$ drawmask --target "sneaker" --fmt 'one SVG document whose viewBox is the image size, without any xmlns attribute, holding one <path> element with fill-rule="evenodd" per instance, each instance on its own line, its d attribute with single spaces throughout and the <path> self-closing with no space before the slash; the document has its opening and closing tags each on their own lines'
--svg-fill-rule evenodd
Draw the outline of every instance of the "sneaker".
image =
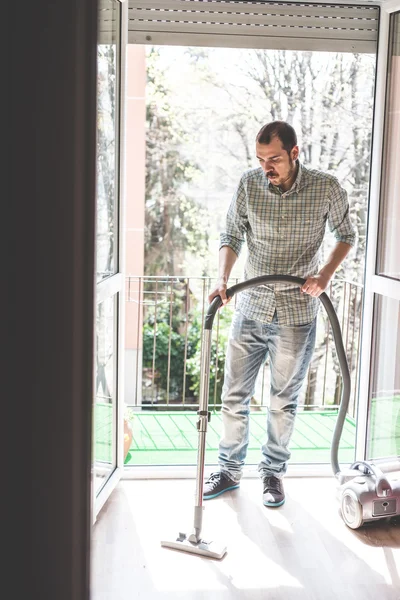
<svg viewBox="0 0 400 600">
<path fill-rule="evenodd" d="M 282 479 L 278 478 L 274 476 L 267 476 L 263 478 L 263 505 L 270 507 L 278 507 L 284 504 L 285 500 L 285 496 L 284 492 Z"/>
<path fill-rule="evenodd" d="M 239 487 L 239 483 L 229 478 L 225 473 L 221 472 L 215 472 L 217 473 L 212 473 L 205 483 L 203 491 L 203 499 L 206 500 L 214 498 L 218 496 L 227 491 L 235 489 Z"/>
</svg>

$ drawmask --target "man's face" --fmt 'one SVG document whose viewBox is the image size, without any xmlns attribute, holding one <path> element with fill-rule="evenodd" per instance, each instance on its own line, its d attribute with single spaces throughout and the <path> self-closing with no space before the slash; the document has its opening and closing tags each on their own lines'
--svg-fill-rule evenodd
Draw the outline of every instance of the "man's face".
<svg viewBox="0 0 400 600">
<path fill-rule="evenodd" d="M 275 186 L 279 186 L 283 185 L 291 179 L 296 171 L 296 162 L 299 152 L 298 146 L 293 147 L 289 155 L 287 151 L 283 148 L 280 140 L 275 136 L 269 144 L 262 144 L 256 143 L 256 154 L 259 161 L 260 165 L 269 181 Z"/>
</svg>

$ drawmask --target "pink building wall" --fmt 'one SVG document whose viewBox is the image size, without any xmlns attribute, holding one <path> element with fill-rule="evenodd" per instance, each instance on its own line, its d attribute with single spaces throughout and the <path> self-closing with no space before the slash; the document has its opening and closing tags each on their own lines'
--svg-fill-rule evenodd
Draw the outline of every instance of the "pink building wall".
<svg viewBox="0 0 400 600">
<path fill-rule="evenodd" d="M 146 76 L 145 47 L 137 45 L 127 44 L 127 86 L 126 109 L 126 193 L 125 224 L 126 256 L 125 255 L 126 275 L 141 276 L 144 272 L 144 232 L 145 178 L 145 98 Z M 139 298 L 138 285 L 130 286 L 129 295 L 131 300 L 125 304 L 125 403 L 135 403 L 136 395 L 136 390 L 140 391 L 140 381 L 136 381 L 136 371 L 137 363 L 141 364 L 141 339 L 142 319 L 141 298 Z"/>
</svg>

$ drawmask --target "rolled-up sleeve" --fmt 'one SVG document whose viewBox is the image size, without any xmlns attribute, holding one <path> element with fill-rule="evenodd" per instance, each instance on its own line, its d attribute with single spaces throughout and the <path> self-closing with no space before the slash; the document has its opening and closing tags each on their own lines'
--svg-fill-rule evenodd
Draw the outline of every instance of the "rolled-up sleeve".
<svg viewBox="0 0 400 600">
<path fill-rule="evenodd" d="M 355 244 L 355 232 L 350 219 L 349 210 L 349 205 L 346 191 L 340 185 L 337 179 L 333 178 L 331 184 L 329 196 L 330 202 L 330 208 L 328 216 L 328 223 L 330 231 L 333 233 L 337 241 L 346 243 L 352 246 Z"/>
<path fill-rule="evenodd" d="M 242 178 L 233 197 L 227 213 L 225 231 L 221 232 L 220 237 L 220 249 L 224 246 L 228 246 L 239 256 L 243 245 L 245 241 L 245 234 L 248 227 L 247 202 L 246 193 Z"/>
</svg>

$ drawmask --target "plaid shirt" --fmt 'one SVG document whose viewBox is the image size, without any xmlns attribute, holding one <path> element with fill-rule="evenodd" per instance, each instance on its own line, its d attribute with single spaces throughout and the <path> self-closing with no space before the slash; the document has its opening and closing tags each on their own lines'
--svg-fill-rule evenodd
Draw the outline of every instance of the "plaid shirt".
<svg viewBox="0 0 400 600">
<path fill-rule="evenodd" d="M 320 250 L 327 222 L 337 241 L 354 245 L 355 235 L 349 216 L 349 206 L 346 192 L 335 177 L 319 171 L 308 169 L 298 163 L 299 167 L 295 182 L 289 191 L 284 192 L 270 183 L 261 168 L 248 170 L 242 176 L 227 213 L 226 230 L 220 237 L 220 247 L 229 246 L 238 256 L 246 240 L 248 252 L 244 275 L 245 279 L 271 274 L 285 274 L 306 278 L 319 272 Z M 279 323 L 286 325 L 300 325 L 310 323 L 317 315 L 320 301 L 307 294 L 300 294 L 300 287 L 283 284 L 273 284 L 248 289 L 239 294 L 237 307 L 246 317 L 266 323 L 271 322 L 276 310 Z"/>
</svg>

